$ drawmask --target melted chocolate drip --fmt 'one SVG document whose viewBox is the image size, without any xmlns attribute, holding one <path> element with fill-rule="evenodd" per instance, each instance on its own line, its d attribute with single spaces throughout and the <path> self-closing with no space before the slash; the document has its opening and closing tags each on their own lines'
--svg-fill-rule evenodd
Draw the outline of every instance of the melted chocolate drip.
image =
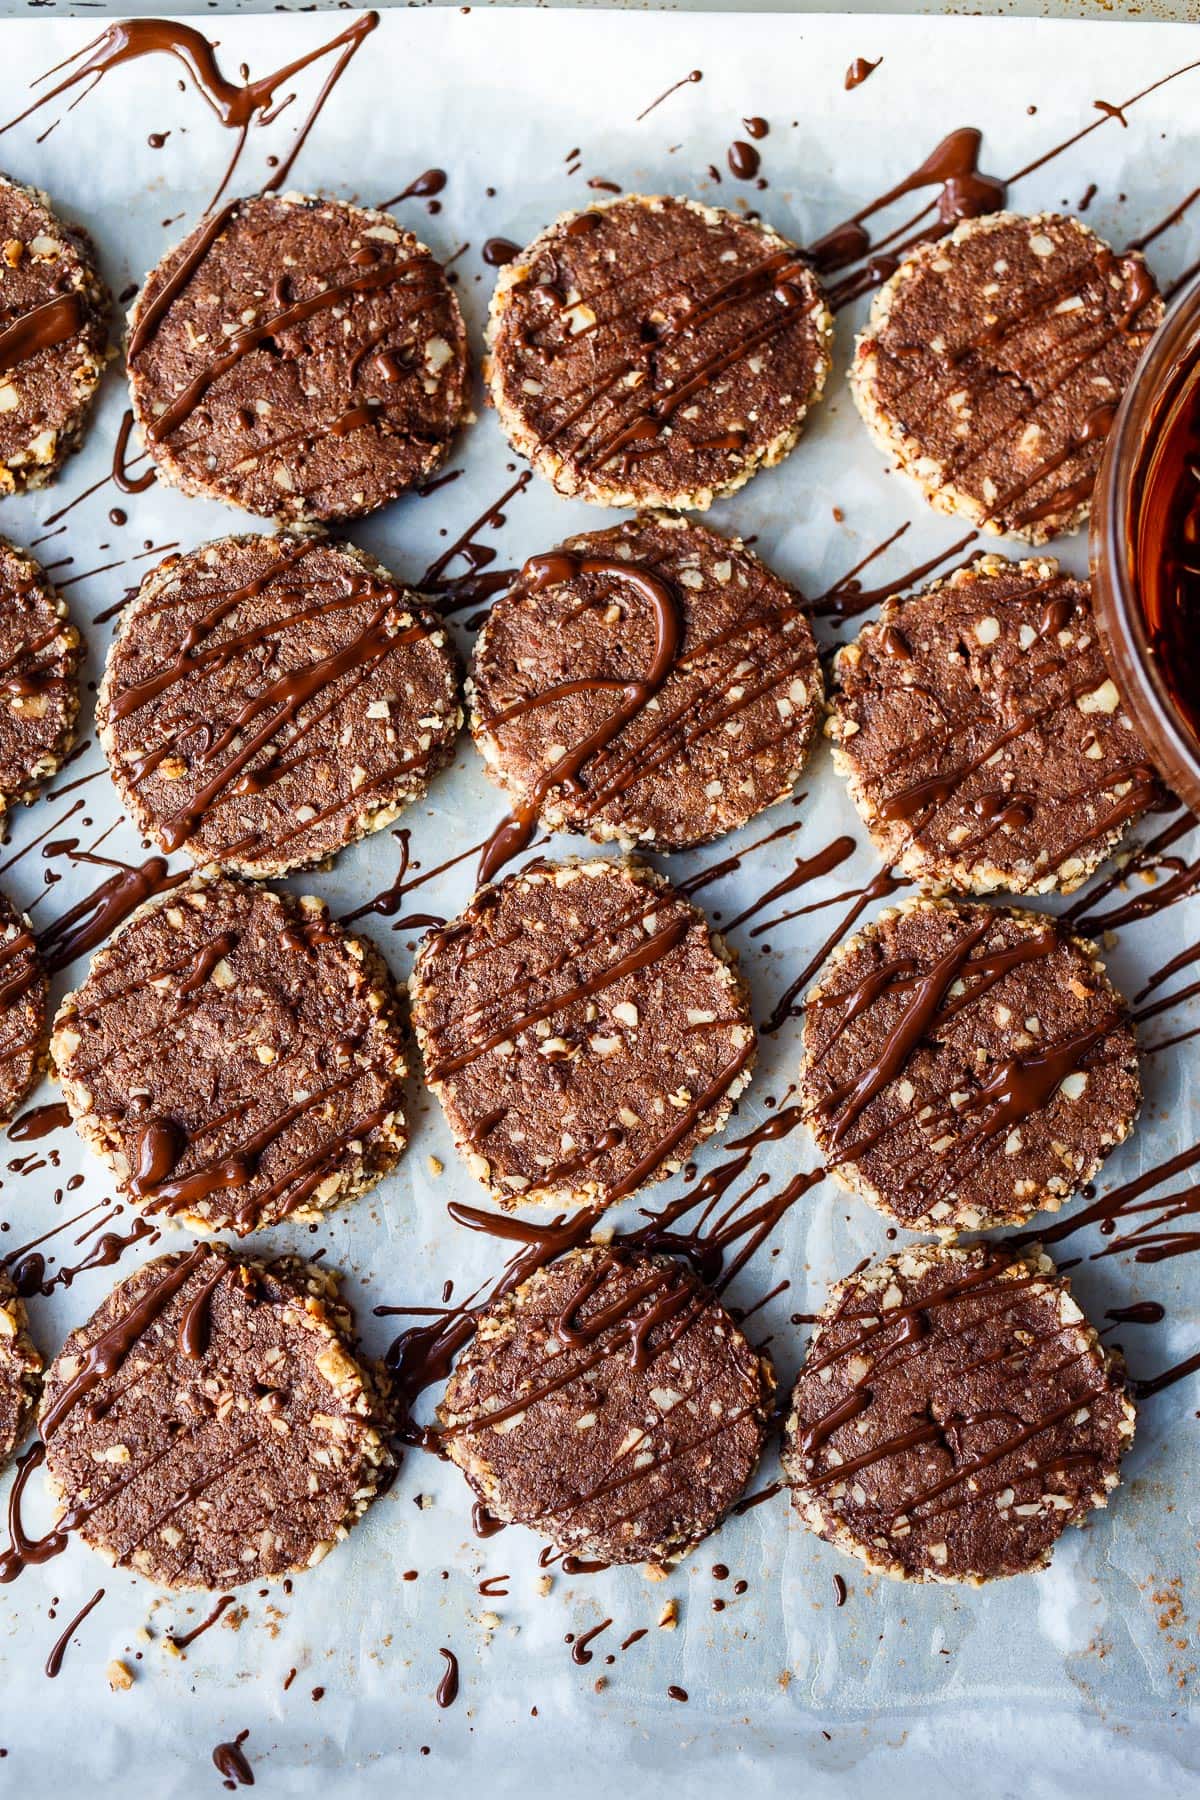
<svg viewBox="0 0 1200 1800">
<path fill-rule="evenodd" d="M 673 94 L 686 85 L 700 83 L 703 78 L 703 72 L 695 68 L 684 77 L 674 83 L 657 96 L 654 100 L 637 115 L 635 122 L 641 121 Z"/>
<path fill-rule="evenodd" d="M 16 320 L 0 332 L 0 373 L 7 373 L 33 357 L 68 340 L 80 330 L 85 319 L 81 299 L 76 294 L 67 294 L 46 302 Z"/>
<path fill-rule="evenodd" d="M 844 80 L 844 86 L 847 91 L 852 91 L 865 82 L 880 64 L 883 58 L 870 61 L 860 56 L 854 59 L 847 69 Z"/>
<path fill-rule="evenodd" d="M 105 1596 L 105 1590 L 101 1588 L 84 1604 L 56 1641 L 47 1658 L 45 1666 L 45 1675 L 52 1680 L 57 1677 L 61 1670 L 66 1651 L 71 1639 L 82 1623 Z"/>
<path fill-rule="evenodd" d="M 445 1669 L 436 1691 L 436 1699 L 438 1706 L 444 1709 L 452 1706 L 459 1694 L 459 1667 L 457 1658 L 454 1653 L 444 1646 L 438 1651 L 445 1663 Z"/>
<path fill-rule="evenodd" d="M 366 12 L 330 40 L 256 81 L 231 82 L 220 69 L 212 43 L 196 28 L 182 22 L 156 18 L 133 19 L 112 24 L 93 41 L 46 73 L 51 76 L 68 67 L 71 71 L 0 129 L 0 135 L 59 97 L 86 82 L 89 94 L 107 74 L 124 63 L 155 55 L 168 55 L 182 64 L 192 84 L 223 126 L 238 133 L 235 151 L 211 205 L 220 197 L 234 172 L 252 123 L 266 124 L 282 108 L 274 106 L 278 90 L 307 67 L 334 52 L 340 52 L 293 144 L 264 186 L 264 192 L 281 189 L 320 112 L 345 68 L 379 21 L 378 13 Z"/>
<path fill-rule="evenodd" d="M 229 1594 L 221 1597 L 208 1615 L 186 1633 L 170 1632 L 167 1640 L 179 1651 L 184 1651 L 204 1633 L 214 1625 L 235 1602 L 235 1595 Z"/>
<path fill-rule="evenodd" d="M 55 1131 L 63 1129 L 71 1123 L 70 1109 L 62 1102 L 54 1102 L 31 1109 L 18 1117 L 8 1128 L 7 1135 L 11 1141 L 23 1142 L 39 1140 Z"/>
<path fill-rule="evenodd" d="M 254 1775 L 242 1748 L 249 1735 L 248 1728 L 240 1732 L 234 1740 L 217 1744 L 212 1753 L 212 1760 L 223 1780 L 226 1787 L 232 1789 L 239 1785 L 255 1785 Z"/>
</svg>

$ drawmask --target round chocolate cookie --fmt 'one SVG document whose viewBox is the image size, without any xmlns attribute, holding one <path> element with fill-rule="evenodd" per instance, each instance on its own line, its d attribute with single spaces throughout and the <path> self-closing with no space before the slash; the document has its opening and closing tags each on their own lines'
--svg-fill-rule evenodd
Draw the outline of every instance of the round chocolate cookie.
<svg viewBox="0 0 1200 1800">
<path fill-rule="evenodd" d="M 545 825 L 671 849 L 689 848 L 735 828 L 789 793 L 806 760 L 822 704 L 822 681 L 814 640 L 797 595 L 739 543 L 674 515 L 652 514 L 567 541 L 561 549 L 529 560 L 511 590 L 494 603 L 474 651 L 472 731 L 489 768 L 521 809 L 531 809 Z"/>
<path fill-rule="evenodd" d="M 131 311 L 127 361 L 134 414 L 160 477 L 190 494 L 214 497 L 257 514 L 289 521 L 347 519 L 367 514 L 426 478 L 442 461 L 469 405 L 469 357 L 462 315 L 440 263 L 388 214 L 322 198 L 269 194 L 230 203 L 199 226 L 152 270 Z"/>
<path fill-rule="evenodd" d="M 443 624 L 369 555 L 314 536 L 231 537 L 167 559 L 149 574 L 124 614 L 111 650 L 97 705 L 97 725 L 121 799 L 141 830 L 170 852 L 182 848 L 197 862 L 266 877 L 316 863 L 395 818 L 425 787 L 431 773 L 449 759 L 462 716 L 458 703 L 456 657 Z"/>
<path fill-rule="evenodd" d="M 238 1258 L 218 1243 L 152 1260 L 112 1291 L 88 1323 L 72 1332 L 47 1373 L 40 1422 L 50 1483 L 63 1509 L 58 1529 L 74 1531 L 111 1562 L 166 1587 L 218 1590 L 309 1568 L 318 1563 L 364 1511 L 392 1464 L 380 1428 L 373 1383 L 346 1339 L 352 1324 L 331 1271 L 301 1262 L 267 1266 Z"/>
<path fill-rule="evenodd" d="M 0 495 L 40 487 L 52 479 L 70 452 L 81 443 L 106 360 L 112 298 L 98 271 L 91 239 L 81 228 L 63 223 L 54 215 L 47 194 L 0 176 Z"/>
<path fill-rule="evenodd" d="M 1076 218 L 998 213 L 964 221 L 947 238 L 918 246 L 877 294 L 851 366 L 850 382 L 860 412 L 878 445 L 920 484 L 933 507 L 965 516 L 989 531 L 1019 536 L 1037 545 L 1085 520 L 1105 437 L 1142 350 L 1164 314 L 1157 286 L 1139 253 L 1116 253 Z"/>
<path fill-rule="evenodd" d="M 757 1045 L 745 986 L 699 910 L 648 869 L 606 861 L 552 863 L 535 861 L 497 885 L 481 889 L 463 915 L 425 938 L 412 975 L 413 1018 L 429 1084 L 439 1096 L 463 1158 L 500 1204 L 607 1205 L 679 1169 L 697 1144 L 722 1126 L 748 1080 Z"/>
<path fill-rule="evenodd" d="M 0 537 L 0 821 L 12 805 L 32 800 L 42 784 L 58 770 L 74 739 L 79 703 L 78 677 L 82 646 L 79 632 L 69 620 L 66 606 L 37 561 Z"/>
<path fill-rule="evenodd" d="M 501 270 L 490 312 L 487 380 L 509 442 L 562 493 L 609 506 L 706 507 L 791 451 L 809 407 L 820 397 L 829 370 L 832 321 L 817 279 L 796 247 L 763 224 L 682 198 L 627 196 L 562 216 Z"/>
<path fill-rule="evenodd" d="M 48 977 L 27 918 L 16 910 L 6 896 L 0 893 L 0 1125 L 7 1124 L 46 1066 L 48 995 Z"/>
<path fill-rule="evenodd" d="M 1124 1003 L 1109 983 L 1093 947 L 1041 914 L 927 899 L 890 908 L 836 951 L 806 1001 L 800 1099 L 808 1124 L 836 1178 L 907 1228 L 950 1233 L 1020 1223 L 1039 1210 L 1055 1211 L 1131 1132 L 1140 1098 L 1135 1041 Z"/>
<path fill-rule="evenodd" d="M 1086 880 L 1160 791 L 1154 770 L 1107 670 L 1097 637 L 1087 583 L 1062 575 L 1049 558 L 1012 563 L 992 554 L 907 599 L 888 598 L 878 619 L 836 655 L 837 688 L 826 729 L 856 805 L 884 859 L 934 891 L 1069 892 Z"/>
<path fill-rule="evenodd" d="M 562 1552 L 618 1563 L 677 1561 L 710 1533 L 745 1488 L 762 1450 L 775 1382 L 768 1362 L 753 1350 L 726 1311 L 686 1265 L 673 1259 L 596 1246 L 576 1250 L 545 1267 L 484 1312 L 438 1406 L 441 1444 L 487 1508 L 499 1519 L 532 1527 Z"/>
<path fill-rule="evenodd" d="M 6 1467 L 23 1440 L 41 1389 L 42 1359 L 28 1334 L 25 1307 L 7 1274 L 0 1268 L 0 1473 Z"/>
<path fill-rule="evenodd" d="M 64 998 L 54 1022 L 50 1050 L 67 1104 L 83 1139 L 111 1166 L 135 1206 L 203 1230 L 249 1230 L 287 1218 L 307 1219 L 370 1188 L 394 1166 L 407 1140 L 401 1098 L 406 1065 L 395 991 L 378 953 L 331 921 L 323 902 L 228 879 L 198 877 L 142 906 L 94 958 L 84 985 Z"/>
<path fill-rule="evenodd" d="M 910 1247 L 833 1285 L 793 1394 L 782 1456 L 797 1512 L 811 1530 L 880 1573 L 901 1579 L 975 1584 L 1045 1566 L 1064 1527 L 1082 1522 L 1119 1482 L 1119 1461 L 1133 1438 L 1134 1412 L 1115 1364 L 1044 1252 L 1016 1258 L 994 1245 L 966 1248 Z"/>
</svg>

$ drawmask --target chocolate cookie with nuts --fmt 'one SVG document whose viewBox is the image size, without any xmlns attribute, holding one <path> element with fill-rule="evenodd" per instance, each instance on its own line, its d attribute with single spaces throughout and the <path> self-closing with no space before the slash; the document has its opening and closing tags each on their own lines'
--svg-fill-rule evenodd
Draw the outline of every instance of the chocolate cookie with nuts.
<svg viewBox="0 0 1200 1800">
<path fill-rule="evenodd" d="M 509 441 L 561 492 L 604 505 L 702 509 L 783 458 L 797 442 L 807 411 L 820 398 L 830 366 L 832 320 L 816 276 L 796 246 L 762 223 L 680 197 L 627 195 L 559 218 L 501 270 L 490 311 L 486 373 L 493 403 Z"/>
<path fill-rule="evenodd" d="M 52 479 L 68 456 L 83 440 L 106 359 L 112 298 L 98 271 L 91 239 L 81 228 L 59 220 L 46 194 L 0 175 L 0 495 L 41 487 Z"/>
<path fill-rule="evenodd" d="M 266 194 L 231 202 L 206 219 L 152 270 L 130 313 L 127 358 L 133 413 L 159 477 L 177 487 L 286 522 L 356 518 L 369 513 L 426 478 L 443 460 L 469 406 L 469 357 L 463 317 L 444 271 L 425 246 L 387 214 L 316 196 Z"/>
<path fill-rule="evenodd" d="M 806 999 L 799 1094 L 806 1121 L 836 1178 L 908 1229 L 949 1233 L 1022 1223 L 1038 1210 L 1054 1211 L 1094 1175 L 1102 1162 L 1130 1133 L 1140 1100 L 1135 1041 L 1125 1004 L 1110 984 L 1093 946 L 1037 913 L 926 899 L 891 908 L 837 949 Z"/>
<path fill-rule="evenodd" d="M 856 805 L 884 859 L 934 891 L 1069 892 L 1086 880 L 1160 791 L 1157 777 L 1102 657 L 1087 583 L 1064 575 L 1048 557 L 1016 563 L 987 556 L 907 599 L 893 598 L 835 659 L 836 685 L 826 729 Z"/>
<path fill-rule="evenodd" d="M 482 1313 L 474 1339 L 459 1360 L 438 1410 L 441 1445 L 494 1517 L 531 1527 L 561 1552 L 613 1563 L 676 1562 L 715 1528 L 750 1479 L 763 1445 L 775 1382 L 768 1362 L 753 1350 L 723 1307 L 684 1263 L 619 1247 L 586 1247 L 560 1257 Z"/>
<path fill-rule="evenodd" d="M 521 807 L 534 809 L 543 824 L 668 850 L 691 847 L 735 828 L 789 793 L 807 759 L 823 699 L 820 664 L 801 598 L 740 543 L 674 515 L 648 514 L 609 529 L 570 538 L 558 549 L 529 559 L 511 589 L 495 601 L 477 641 L 471 676 L 472 732 L 489 770 Z"/>
<path fill-rule="evenodd" d="M 0 1268 L 0 1473 L 20 1447 L 28 1427 L 41 1390 L 42 1360 L 28 1333 L 28 1322 L 24 1305 L 8 1275 Z"/>
<path fill-rule="evenodd" d="M 782 1457 L 798 1515 L 813 1531 L 879 1573 L 916 1582 L 981 1583 L 1045 1566 L 1065 1527 L 1082 1524 L 1118 1484 L 1120 1459 L 1133 1441 L 1134 1415 L 1116 1359 L 1104 1347 L 1047 1255 L 1013 1256 L 996 1245 L 963 1248 L 912 1247 L 855 1273 L 831 1287 L 792 1397 Z"/>
<path fill-rule="evenodd" d="M 0 893 L 0 1125 L 7 1124 L 46 1067 L 49 979 L 27 917 L 16 910 L 6 896 Z"/>
<path fill-rule="evenodd" d="M 501 1205 L 608 1205 L 678 1170 L 698 1143 L 722 1126 L 749 1076 L 757 1045 L 747 991 L 724 946 L 696 907 L 646 868 L 609 861 L 536 862 L 477 894 L 463 915 L 425 938 L 411 976 L 413 1019 L 429 1082 L 444 1107 L 461 1155 Z"/>
<path fill-rule="evenodd" d="M 109 1164 L 132 1203 L 153 1216 L 205 1230 L 247 1231 L 288 1218 L 307 1219 L 368 1189 L 396 1164 L 407 1140 L 401 1096 L 407 1068 L 397 996 L 379 954 L 335 923 L 322 902 L 224 878 L 196 878 L 140 907 L 94 959 L 82 987 L 64 998 L 54 1022 L 50 1052 L 80 1136 Z"/>
<path fill-rule="evenodd" d="M 32 801 L 46 781 L 58 771 L 73 742 L 79 706 L 79 668 L 82 655 L 81 636 L 68 617 L 66 605 L 36 560 L 0 537 L 0 826 L 11 806 Z"/>
<path fill-rule="evenodd" d="M 1165 309 L 1156 284 L 1140 253 L 1116 253 L 1078 219 L 1055 214 L 1025 216 L 1003 211 L 964 221 L 947 237 L 917 246 L 878 292 L 849 372 L 859 412 L 880 448 L 917 481 L 935 509 L 962 515 L 990 532 L 1014 534 L 1036 545 L 1085 521 L 1103 446 L 1123 392 Z"/>
<path fill-rule="evenodd" d="M 71 1333 L 47 1373 L 40 1418 L 49 1481 L 62 1509 L 57 1529 L 74 1532 L 109 1561 L 165 1587 L 218 1590 L 308 1569 L 320 1561 L 360 1517 L 392 1467 L 372 1378 L 349 1341 L 351 1321 L 330 1270 L 294 1261 L 270 1266 L 240 1259 L 219 1243 L 153 1260 L 117 1286 L 87 1323 Z"/>
<path fill-rule="evenodd" d="M 184 849 L 196 862 L 263 877 L 324 861 L 343 846 L 389 823 L 424 790 L 432 774 L 449 759 L 461 719 L 456 656 L 443 623 L 371 557 L 350 546 L 286 533 L 226 538 L 162 562 L 146 579 L 120 620 L 97 701 L 97 726 L 121 800 L 142 830 L 168 851 Z"/>
</svg>

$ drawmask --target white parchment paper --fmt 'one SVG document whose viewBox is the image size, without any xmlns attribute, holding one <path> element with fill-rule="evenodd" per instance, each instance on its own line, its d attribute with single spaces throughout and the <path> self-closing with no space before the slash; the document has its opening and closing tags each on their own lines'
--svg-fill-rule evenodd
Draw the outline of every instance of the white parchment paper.
<svg viewBox="0 0 1200 1800">
<path fill-rule="evenodd" d="M 239 1628 L 214 1627 L 179 1661 L 163 1651 L 164 1631 L 194 1625 L 208 1608 L 107 1568 L 82 1545 L 0 1593 L 0 1780 L 17 1793 L 216 1791 L 211 1748 L 244 1728 L 259 1785 L 278 1793 L 393 1791 L 399 1780 L 439 1793 L 465 1781 L 501 1793 L 555 1780 L 581 1795 L 687 1777 L 698 1792 L 718 1765 L 773 1793 L 800 1764 L 812 1793 L 878 1791 L 906 1734 L 923 1749 L 926 1789 L 957 1780 L 964 1720 L 991 1734 L 992 1793 L 1032 1754 L 1051 1792 L 1090 1754 L 1097 1794 L 1106 1768 L 1145 1791 L 1170 1791 L 1193 1681 L 1196 1530 L 1194 1380 L 1145 1404 L 1124 1487 L 1088 1530 L 1067 1534 L 1047 1575 L 963 1593 L 882 1585 L 790 1523 L 782 1496 L 732 1521 L 664 1584 L 627 1570 L 537 1584 L 537 1540 L 513 1529 L 483 1544 L 470 1535 L 468 1491 L 456 1471 L 416 1452 L 346 1545 L 288 1593 L 247 1589 Z M 1195 184 L 1200 69 L 1106 120 L 1093 101 L 1122 102 L 1198 54 L 1187 27 L 1101 27 L 1030 21 L 479 12 L 389 12 L 345 77 L 302 153 L 292 184 L 378 203 L 435 165 L 449 174 L 436 214 L 410 198 L 399 214 L 453 265 L 476 347 L 493 276 L 480 256 L 489 235 L 525 241 L 548 219 L 591 196 L 590 178 L 756 208 L 797 241 L 811 240 L 908 172 L 951 127 L 982 127 L 985 169 L 1004 176 L 1090 123 L 1099 128 L 1012 190 L 1014 206 L 1075 209 L 1094 182 L 1088 221 L 1119 245 L 1160 219 Z M 0 164 L 91 228 L 114 292 L 139 278 L 202 212 L 232 148 L 214 115 L 165 58 L 117 70 L 73 111 L 54 106 L 0 139 Z M 808 592 L 817 594 L 907 519 L 910 531 L 865 577 L 883 583 L 949 546 L 964 528 L 924 510 L 911 484 L 887 472 L 856 417 L 842 375 L 863 304 L 840 320 L 835 377 L 797 452 L 710 514 Z M 373 1305 L 437 1305 L 447 1278 L 462 1295 L 500 1269 L 503 1248 L 450 1222 L 445 1202 L 483 1198 L 457 1161 L 435 1102 L 412 1084 L 413 1145 L 393 1178 L 316 1229 L 263 1235 L 342 1267 L 373 1352 L 403 1323 L 371 1316 Z M 46 523 L 107 473 L 125 398 L 119 363 L 110 373 L 87 448 L 48 492 L 3 503 L 0 528 L 50 565 L 89 641 L 88 679 L 97 680 L 113 626 L 92 624 L 164 551 L 249 526 L 231 511 L 156 488 L 129 502 L 108 484 Z M 790 1313 L 815 1309 L 827 1281 L 888 1247 L 881 1218 L 827 1185 L 812 1192 L 740 1277 L 730 1299 L 748 1306 L 784 1278 L 790 1287 L 755 1318 L 788 1383 L 803 1349 Z M 412 582 L 514 480 L 513 457 L 483 405 L 449 463 L 462 477 L 354 527 L 350 535 Z M 1159 1298 L 1167 1321 L 1123 1333 L 1135 1372 L 1161 1369 L 1200 1344 L 1196 1271 L 1188 1257 L 1147 1268 L 1124 1256 L 1087 1260 L 1105 1241 L 1092 1229 L 1064 1247 L 1089 1310 Z M 878 866 L 822 748 L 805 778 L 804 827 L 699 896 L 725 920 L 840 831 L 860 840 L 855 858 L 796 898 L 806 904 L 863 884 Z M 112 1190 L 70 1132 L 4 1149 L 0 1250 L 23 1243 Z M 414 857 L 427 869 L 477 842 L 503 809 L 468 741 L 411 818 Z M 1188 1046 L 1147 1060 L 1144 1122 L 1103 1177 L 1117 1183 L 1195 1140 L 1198 1117 Z M 507 567 L 613 515 L 559 499 L 537 480 L 478 535 Z M 341 18 L 209 17 L 223 67 L 261 74 L 331 36 Z M 762 934 L 733 930 L 762 1017 L 844 910 L 829 906 Z M 27 84 L 92 37 L 97 23 L 3 24 L 4 116 L 25 105 Z M 97 839 L 118 815 L 103 774 L 16 817 L 4 863 L 41 834 Z M 347 912 L 393 879 L 398 849 L 387 833 L 292 884 Z M 1127 992 L 1200 928 L 1200 906 L 1188 902 L 1120 933 L 1109 966 Z M 100 879 L 33 848 L 0 881 L 42 928 Z M 49 1355 L 116 1277 L 101 1270 L 31 1305 L 34 1334 Z M 273 127 L 252 131 L 235 189 L 251 190 L 288 143 L 325 71 L 314 68 Z M 799 1026 L 767 1039 L 739 1120 L 749 1127 L 792 1077 Z M 767 117 L 762 192 L 729 176 L 725 151 L 750 113 Z M 1200 254 L 1200 207 L 1152 247 L 1164 283 Z M 472 889 L 473 858 L 414 893 L 411 908 L 452 915 Z M 65 1622 L 100 1584 L 108 1590 L 49 1683 L 42 1662 Z M 800 1134 L 756 1154 L 776 1182 L 817 1159 Z M 365 920 L 398 977 L 407 976 L 417 932 Z M 449 1711 L 434 1705 L 443 1644 L 461 1659 L 462 1694 Z M 612 1617 L 587 1668 L 573 1664 L 564 1637 Z M 759 823 L 721 847 L 670 860 L 681 876 L 763 834 Z M 847 93 L 843 73 L 856 56 L 884 59 L 865 85 Z M 117 1655 L 136 1673 L 132 1690 L 110 1695 L 104 1668 Z M 138 861 L 137 836 L 122 822 L 104 848 Z M 1198 1021 L 1186 1006 L 1146 1032 L 1150 1041 Z M 93 743 L 55 787 L 104 767 Z M 638 121 L 654 97 L 696 67 L 704 72 Z M 1094 1736 L 1134 1721 L 1139 1736 L 1112 1736 L 1100 1762 Z M 45 1247 L 63 1262 L 80 1257 L 66 1231 Z M 1082 570 L 1087 547 L 1078 537 L 1055 549 Z M 504 1573 L 505 1597 L 480 1598 L 477 1582 Z M 656 1625 L 668 1595 L 680 1605 L 677 1630 Z M 833 1573 L 847 1579 L 847 1605 L 834 1607 Z M 77 1169 L 84 1187 L 54 1202 Z"/>
</svg>

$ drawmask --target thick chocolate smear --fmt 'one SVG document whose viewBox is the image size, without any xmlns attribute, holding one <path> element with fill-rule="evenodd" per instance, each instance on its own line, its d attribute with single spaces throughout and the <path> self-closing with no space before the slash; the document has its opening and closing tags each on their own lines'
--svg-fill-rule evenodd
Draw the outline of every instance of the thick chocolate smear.
<svg viewBox="0 0 1200 1800">
<path fill-rule="evenodd" d="M 885 859 L 935 890 L 1040 892 L 1075 889 L 1095 870 L 1159 792 L 1157 778 L 1102 657 L 1087 583 L 1062 575 L 1050 558 L 1014 563 L 992 555 L 907 599 L 892 598 L 837 659 L 833 713 L 826 728 L 856 804 Z"/>
<path fill-rule="evenodd" d="M 116 1287 L 88 1322 L 71 1333 L 47 1374 L 40 1417 L 50 1481 L 65 1511 L 58 1529 L 74 1531 L 113 1562 L 164 1586 L 216 1590 L 307 1568 L 318 1562 L 364 1510 L 390 1465 L 371 1382 L 345 1337 L 350 1325 L 331 1272 L 297 1262 L 269 1266 L 241 1260 L 219 1243 L 157 1259 Z"/>
<path fill-rule="evenodd" d="M 919 482 L 934 506 L 1037 544 L 1085 519 L 1105 437 L 1142 350 L 1164 313 L 1156 285 L 1140 254 L 1117 254 L 1077 220 L 1049 213 L 1032 217 L 1000 212 L 964 222 L 947 238 L 918 247 L 880 291 L 857 347 L 850 380 L 859 409 L 876 440 Z"/>
<path fill-rule="evenodd" d="M 547 1265 L 481 1317 L 475 1338 L 460 1358 L 438 1411 L 443 1446 L 494 1518 L 530 1526 L 560 1550 L 612 1563 L 676 1560 L 714 1529 L 752 1475 L 763 1444 L 773 1381 L 767 1361 L 754 1352 L 719 1303 L 683 1263 L 621 1249 L 588 1246 Z"/>
<path fill-rule="evenodd" d="M 478 894 L 465 914 L 425 939 L 412 977 L 413 1016 L 429 1082 L 443 1104 L 461 1154 L 501 1204 L 609 1204 L 678 1169 L 696 1144 L 723 1124 L 734 1098 L 748 1080 L 756 1043 L 745 986 L 721 954 L 699 910 L 646 869 L 600 861 L 551 865 L 537 862 Z"/>
<path fill-rule="evenodd" d="M 688 848 L 736 828 L 789 792 L 805 762 L 822 702 L 822 683 L 815 645 L 799 596 L 738 542 L 669 514 L 648 514 L 610 529 L 569 538 L 559 550 L 530 559 L 511 589 L 494 604 L 476 646 L 472 671 L 474 736 L 491 770 L 521 805 L 539 797 L 542 823 L 667 849 Z M 653 667 L 661 635 L 660 604 L 675 612 L 671 649 L 662 678 L 607 738 L 603 728 Z M 574 770 L 572 752 L 598 735 L 605 739 Z M 547 783 L 565 752 L 573 767 Z"/>
<path fill-rule="evenodd" d="M 783 1458 L 798 1513 L 816 1533 L 886 1575 L 918 1581 L 981 1582 L 1041 1567 L 1067 1524 L 1080 1524 L 1117 1484 L 1120 1458 L 1132 1440 L 1135 1418 L 1119 1374 L 1049 1258 L 1041 1252 L 1015 1258 L 993 1245 L 943 1249 L 912 1247 L 849 1277 L 832 1288 L 794 1391 Z"/>
<path fill-rule="evenodd" d="M 817 279 L 795 245 L 757 223 L 680 198 L 630 196 L 560 219 L 502 269 L 491 308 L 489 380 L 492 398 L 511 442 L 561 491 L 605 504 L 705 507 L 790 451 L 808 407 L 820 396 L 829 367 L 832 324 Z"/>
<path fill-rule="evenodd" d="M 167 851 L 183 848 L 197 861 L 264 877 L 318 862 L 397 816 L 449 757 L 460 721 L 456 659 L 443 624 L 365 553 L 315 538 L 283 535 L 227 538 L 158 565 L 124 614 L 110 654 L 97 708 L 97 724 L 118 789 L 138 825 Z"/>
<path fill-rule="evenodd" d="M 92 242 L 81 228 L 64 224 L 56 217 L 45 194 L 0 176 L 0 494 L 42 486 L 54 476 L 66 456 L 82 439 L 105 363 L 112 299 L 97 270 Z"/>
<path fill-rule="evenodd" d="M 1140 1098 L 1135 1041 L 1124 1003 L 1109 983 L 1091 945 L 1069 935 L 1050 916 L 937 900 L 914 900 L 887 911 L 837 950 L 806 1000 L 800 1095 L 806 1120 L 839 1180 L 908 1228 L 950 1232 L 1022 1222 L 1038 1210 L 1057 1210 L 1131 1131 Z"/>
<path fill-rule="evenodd" d="M 197 878 L 143 906 L 93 960 L 86 982 L 59 1007 L 52 1035 L 52 1056 L 80 1135 L 112 1166 L 131 1201 L 157 1217 L 179 1218 L 204 1229 L 246 1231 L 292 1216 L 307 1217 L 367 1189 L 394 1165 L 406 1141 L 401 1095 L 406 1066 L 394 989 L 377 953 L 332 922 L 323 903 L 231 880 Z"/>
<path fill-rule="evenodd" d="M 354 518 L 368 513 L 422 480 L 442 461 L 467 406 L 469 362 L 463 318 L 440 263 L 389 215 L 330 200 L 267 194 L 231 203 L 201 225 L 153 269 L 131 312 L 127 358 L 134 412 L 158 472 L 188 493 L 213 496 L 252 512 L 285 520 Z"/>
</svg>

